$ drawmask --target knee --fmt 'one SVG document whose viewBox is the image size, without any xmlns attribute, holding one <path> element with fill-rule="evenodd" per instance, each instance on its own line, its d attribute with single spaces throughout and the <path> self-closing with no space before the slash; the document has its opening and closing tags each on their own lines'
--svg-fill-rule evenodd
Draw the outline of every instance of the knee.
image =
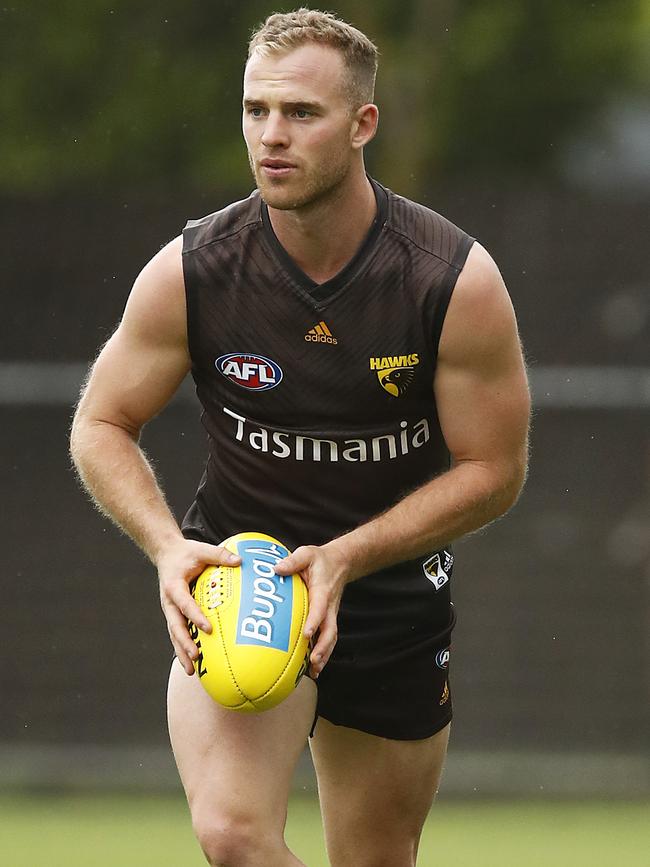
<svg viewBox="0 0 650 867">
<path fill-rule="evenodd" d="M 242 815 L 199 815 L 193 817 L 194 832 L 209 864 L 213 867 L 238 867 L 252 862 L 263 847 L 263 836 L 260 830 L 250 818 Z"/>
</svg>

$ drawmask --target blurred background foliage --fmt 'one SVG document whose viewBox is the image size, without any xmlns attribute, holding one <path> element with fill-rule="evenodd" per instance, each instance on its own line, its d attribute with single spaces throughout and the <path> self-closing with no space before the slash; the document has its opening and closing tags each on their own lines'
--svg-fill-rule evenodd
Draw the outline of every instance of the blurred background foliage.
<svg viewBox="0 0 650 867">
<path fill-rule="evenodd" d="M 650 0 L 343 0 L 324 4 L 371 35 L 382 51 L 377 97 L 382 117 L 380 134 L 368 150 L 368 168 L 386 185 L 435 208 L 479 239 L 494 254 L 512 294 L 530 366 L 536 408 L 530 477 L 525 494 L 508 519 L 459 543 L 454 688 L 454 759 L 445 775 L 445 789 L 475 799 L 477 792 L 645 797 L 650 793 L 650 547 L 647 529 L 650 512 L 650 302 L 646 230 L 650 189 Z M 0 8 L 0 233 L 4 242 L 0 351 L 0 488 L 8 493 L 2 531 L 6 647 L 21 647 L 19 666 L 0 666 L 0 788 L 51 785 L 177 785 L 168 752 L 163 703 L 170 651 L 150 567 L 82 498 L 69 467 L 67 444 L 70 416 L 87 363 L 119 320 L 133 279 L 144 262 L 191 217 L 207 213 L 247 194 L 252 185 L 239 125 L 242 74 L 249 31 L 268 14 L 294 5 L 268 0 L 6 0 Z M 205 442 L 191 390 L 145 431 L 145 445 L 157 461 L 175 514 L 183 515 L 203 470 Z"/>
<path fill-rule="evenodd" d="M 123 186 L 181 188 L 246 188 L 251 182 L 237 123 L 246 42 L 252 26 L 272 11 L 292 9 L 298 4 L 271 4 L 266 0 L 182 0 L 28 0 L 0 9 L 1 56 L 0 95 L 0 193 L 28 196 L 84 189 L 99 192 Z M 379 44 L 382 54 L 377 99 L 383 111 L 383 132 L 370 151 L 370 167 L 381 177 L 390 166 L 390 181 L 400 192 L 411 193 L 434 182 L 442 173 L 558 174 L 558 156 L 566 142 L 595 122 L 604 106 L 622 93 L 641 95 L 648 80 L 648 60 L 642 49 L 650 43 L 650 3 L 646 0 L 544 0 L 341 0 L 334 10 L 369 34 Z"/>
</svg>

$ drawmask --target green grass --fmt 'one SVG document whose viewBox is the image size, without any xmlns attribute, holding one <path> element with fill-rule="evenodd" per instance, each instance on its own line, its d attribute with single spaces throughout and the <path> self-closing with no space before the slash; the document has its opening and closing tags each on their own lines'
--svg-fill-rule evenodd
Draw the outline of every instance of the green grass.
<svg viewBox="0 0 650 867">
<path fill-rule="evenodd" d="M 435 806 L 425 828 L 418 862 L 421 867 L 570 867 L 646 867 L 650 850 L 650 805 L 642 803 L 506 802 L 442 802 Z M 33 797 L 4 795 L 0 800 L 0 864 L 4 867 L 196 867 L 206 866 L 192 836 L 185 803 L 177 798 L 118 796 Z M 288 842 L 309 867 L 327 867 L 317 806 L 312 798 L 298 796 L 292 801 L 287 832 Z"/>
</svg>

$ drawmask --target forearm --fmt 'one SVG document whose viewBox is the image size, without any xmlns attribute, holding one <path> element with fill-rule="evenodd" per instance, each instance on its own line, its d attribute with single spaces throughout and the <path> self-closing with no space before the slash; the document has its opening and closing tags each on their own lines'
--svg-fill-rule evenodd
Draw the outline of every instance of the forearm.
<svg viewBox="0 0 650 867">
<path fill-rule="evenodd" d="M 78 418 L 73 426 L 71 441 L 71 455 L 82 483 L 99 509 L 136 542 L 155 564 L 164 546 L 182 537 L 179 527 L 166 502 L 151 466 L 137 442 L 136 437 L 124 429 L 108 422 Z"/>
<path fill-rule="evenodd" d="M 412 492 L 387 511 L 352 531 L 327 544 L 339 559 L 347 564 L 348 580 L 352 580 L 402 561 L 415 558 L 440 549 L 454 540 L 484 526 L 506 512 L 516 500 L 524 481 L 526 463 L 511 467 L 509 471 L 496 472 L 480 462 L 469 461 L 461 463 Z"/>
</svg>

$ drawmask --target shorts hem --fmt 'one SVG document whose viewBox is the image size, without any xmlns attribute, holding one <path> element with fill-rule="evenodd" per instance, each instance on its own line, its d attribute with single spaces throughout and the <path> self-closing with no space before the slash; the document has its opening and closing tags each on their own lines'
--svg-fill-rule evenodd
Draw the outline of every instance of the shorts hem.
<svg viewBox="0 0 650 867">
<path fill-rule="evenodd" d="M 318 710 L 312 733 L 316 729 L 318 719 L 322 717 L 333 725 L 345 727 L 360 731 L 367 734 L 392 740 L 398 740 L 403 741 L 428 739 L 442 730 L 452 721 L 453 713 L 449 712 L 442 718 L 426 726 L 410 728 L 407 733 L 404 728 L 400 730 L 387 726 L 382 726 L 376 722 L 345 719 Z"/>
</svg>

